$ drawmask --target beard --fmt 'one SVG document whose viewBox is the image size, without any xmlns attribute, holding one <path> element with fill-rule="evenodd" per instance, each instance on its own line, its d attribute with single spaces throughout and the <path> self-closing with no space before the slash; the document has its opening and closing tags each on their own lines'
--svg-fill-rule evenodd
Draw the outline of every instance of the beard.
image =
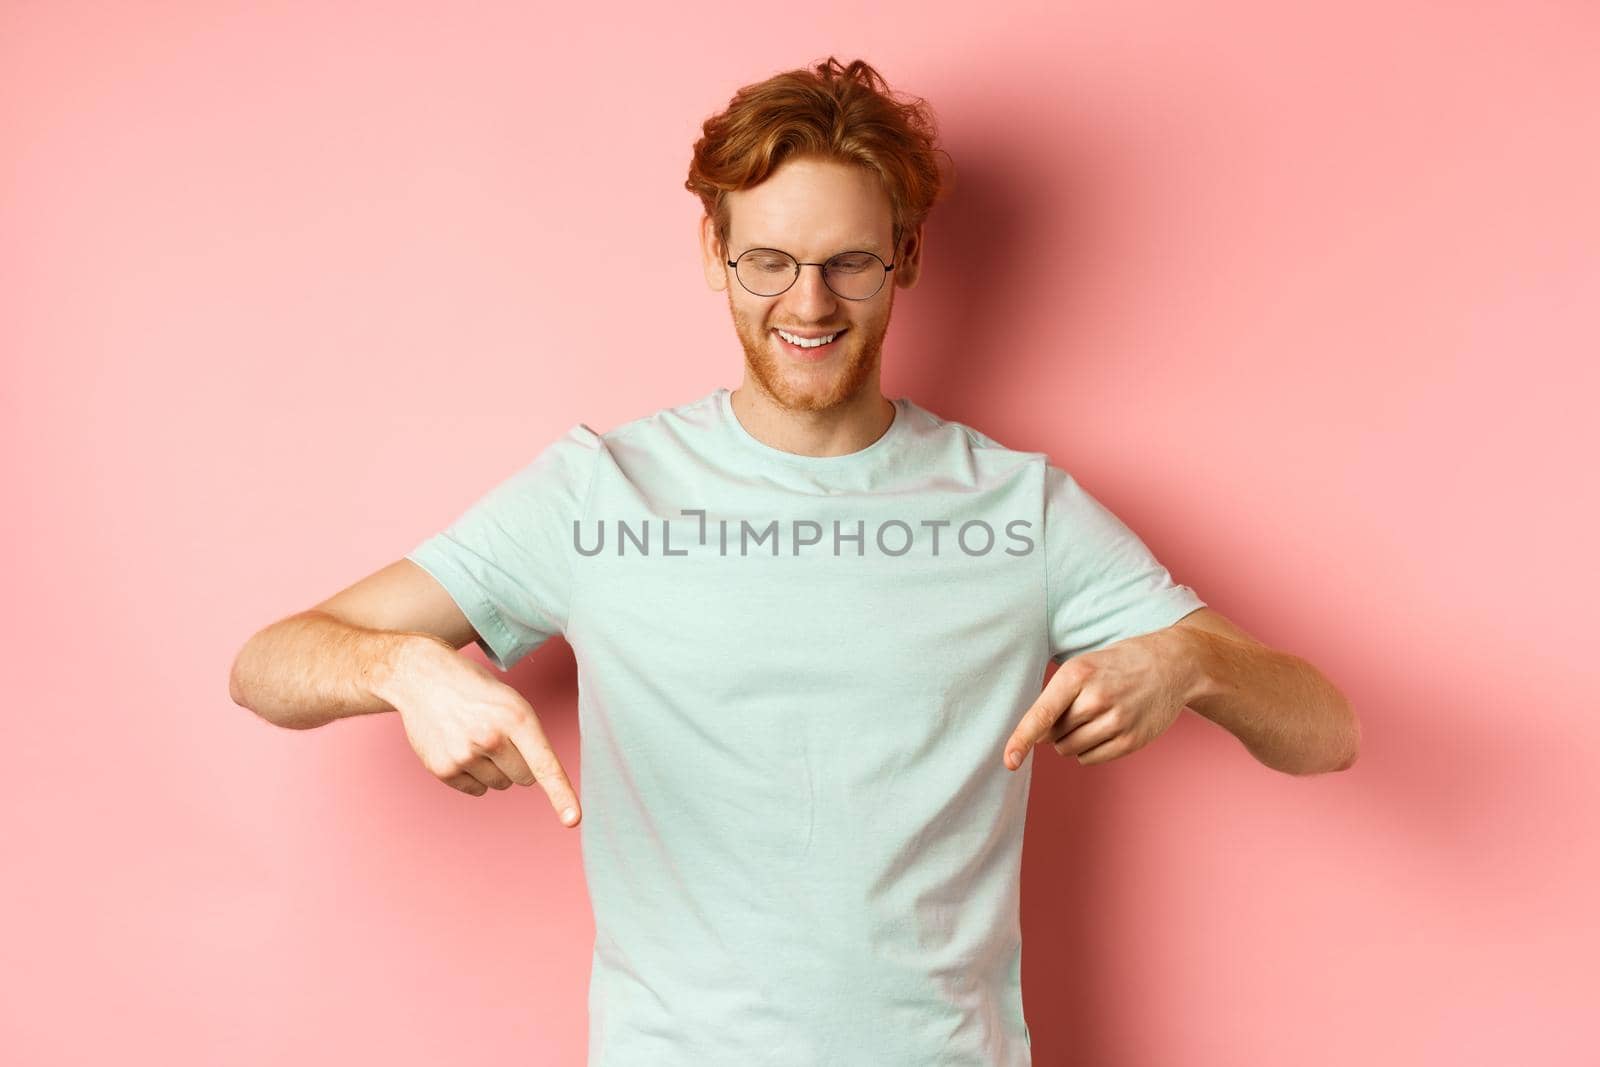
<svg viewBox="0 0 1600 1067">
<path fill-rule="evenodd" d="M 883 342 L 889 325 L 888 312 L 877 322 L 851 324 L 839 342 L 844 348 L 821 365 L 808 366 L 789 359 L 777 350 L 778 338 L 760 324 L 742 315 L 734 303 L 730 287 L 728 299 L 737 334 L 744 350 L 746 366 L 759 388 L 783 407 L 792 411 L 822 412 L 850 402 L 865 388 L 879 366 Z"/>
</svg>

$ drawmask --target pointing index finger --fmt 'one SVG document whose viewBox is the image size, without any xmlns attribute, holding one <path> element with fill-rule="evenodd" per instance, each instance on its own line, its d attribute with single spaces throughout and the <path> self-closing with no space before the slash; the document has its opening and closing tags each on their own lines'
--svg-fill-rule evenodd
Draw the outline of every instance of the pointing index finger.
<svg viewBox="0 0 1600 1067">
<path fill-rule="evenodd" d="M 536 717 L 530 716 L 523 719 L 510 731 L 513 741 L 564 824 L 569 827 L 576 825 L 581 815 L 577 795 Z"/>
<path fill-rule="evenodd" d="M 1070 707 L 1080 688 L 1075 671 L 1058 670 L 1036 700 L 1023 715 L 1017 727 L 1005 745 L 1003 761 L 1008 770 L 1017 769 L 1033 746 L 1047 737 L 1052 727 L 1064 712 Z"/>
</svg>

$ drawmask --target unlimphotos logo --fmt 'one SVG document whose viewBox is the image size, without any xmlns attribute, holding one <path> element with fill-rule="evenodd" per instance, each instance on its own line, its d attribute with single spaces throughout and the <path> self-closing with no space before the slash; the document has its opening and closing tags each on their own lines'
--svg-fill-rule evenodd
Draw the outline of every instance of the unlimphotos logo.
<svg viewBox="0 0 1600 1067">
<path fill-rule="evenodd" d="M 866 520 L 831 520 L 831 532 L 820 522 L 811 519 L 769 520 L 765 524 L 741 517 L 730 533 L 730 519 L 715 519 L 715 539 L 705 509 L 684 508 L 679 513 L 698 519 L 697 539 L 675 549 L 672 545 L 672 524 L 666 519 L 653 520 L 660 530 L 659 548 L 652 552 L 651 519 L 614 521 L 614 555 L 685 556 L 697 550 L 714 548 L 718 555 L 787 554 L 866 556 L 869 543 L 883 556 L 903 556 L 920 546 L 933 556 L 961 554 L 971 557 L 985 556 L 997 550 L 999 536 L 994 526 L 982 519 L 969 519 L 955 525 L 950 519 L 880 520 L 869 534 Z M 595 557 L 607 551 L 607 519 L 596 519 L 593 531 L 585 537 L 580 519 L 573 522 L 573 548 L 584 557 Z M 1015 519 L 1004 524 L 1004 537 L 1022 546 L 998 548 L 1009 556 L 1022 556 L 1033 552 L 1035 541 L 1021 532 L 1032 528 L 1031 520 Z"/>
</svg>

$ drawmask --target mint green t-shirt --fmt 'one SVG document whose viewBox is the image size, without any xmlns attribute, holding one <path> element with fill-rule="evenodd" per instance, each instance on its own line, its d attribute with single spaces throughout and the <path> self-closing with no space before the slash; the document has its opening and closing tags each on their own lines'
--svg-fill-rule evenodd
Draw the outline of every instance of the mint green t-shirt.
<svg viewBox="0 0 1600 1067">
<path fill-rule="evenodd" d="M 808 457 L 777 450 L 748 434 L 722 389 L 598 434 L 581 422 L 407 556 L 442 583 L 475 628 L 486 656 L 503 671 L 559 632 L 573 649 L 578 669 L 582 856 L 596 927 L 589 996 L 589 1067 L 819 1065 L 1011 1067 L 1031 1063 L 1020 983 L 1019 877 L 1032 758 L 1013 773 L 1002 765 L 1002 746 L 1042 688 L 1046 665 L 1170 625 L 1204 604 L 1191 588 L 1175 583 L 1138 537 L 1041 452 L 1016 451 L 900 397 L 891 427 L 868 447 L 844 456 Z"/>
</svg>

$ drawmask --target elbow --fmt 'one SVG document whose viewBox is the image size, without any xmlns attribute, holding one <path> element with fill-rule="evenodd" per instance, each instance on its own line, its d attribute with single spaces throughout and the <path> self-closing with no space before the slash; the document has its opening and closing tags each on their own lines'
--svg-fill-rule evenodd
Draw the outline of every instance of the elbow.
<svg viewBox="0 0 1600 1067">
<path fill-rule="evenodd" d="M 1350 701 L 1344 701 L 1344 718 L 1346 718 L 1346 730 L 1349 737 L 1349 747 L 1344 758 L 1344 763 L 1338 766 L 1341 771 L 1347 771 L 1355 765 L 1355 760 L 1362 755 L 1362 720 L 1356 716 L 1354 707 L 1350 707 Z"/>
<path fill-rule="evenodd" d="M 1336 728 L 1331 731 L 1332 739 L 1324 742 L 1314 755 L 1309 749 L 1305 754 L 1303 763 L 1293 767 L 1287 766 L 1276 768 L 1295 776 L 1306 777 L 1349 770 L 1357 762 L 1361 745 L 1361 725 L 1346 701 L 1341 704 L 1341 716 Z"/>
<path fill-rule="evenodd" d="M 242 684 L 236 659 L 233 666 L 230 670 L 228 686 L 229 697 L 237 706 L 249 708 Z"/>
<path fill-rule="evenodd" d="M 1336 769 L 1341 771 L 1348 770 L 1354 766 L 1358 759 L 1360 750 L 1359 734 L 1352 742 L 1346 757 Z"/>
<path fill-rule="evenodd" d="M 230 699 L 238 706 L 255 711 L 254 703 L 259 703 L 256 681 L 259 677 L 259 667 L 256 662 L 260 657 L 260 645 L 265 629 L 256 632 L 240 647 L 233 660 L 229 670 L 228 689 Z"/>
<path fill-rule="evenodd" d="M 249 708 L 242 675 L 241 665 L 249 648 L 249 641 L 236 655 L 230 666 L 228 684 L 229 697 L 235 704 L 241 707 Z"/>
<path fill-rule="evenodd" d="M 259 706 L 262 702 L 255 691 L 255 687 L 246 680 L 250 675 L 249 661 L 252 655 L 251 649 L 257 638 L 253 637 L 241 649 L 234 659 L 229 671 L 228 688 L 229 696 L 234 704 L 252 712 L 255 716 L 272 725 L 293 729 L 293 724 L 278 719 L 268 714 Z"/>
<path fill-rule="evenodd" d="M 1343 721 L 1340 728 L 1344 738 L 1341 756 L 1337 763 L 1329 769 L 1335 771 L 1347 771 L 1357 762 L 1361 746 L 1361 728 L 1359 719 L 1355 714 L 1347 699 L 1342 699 Z"/>
</svg>

